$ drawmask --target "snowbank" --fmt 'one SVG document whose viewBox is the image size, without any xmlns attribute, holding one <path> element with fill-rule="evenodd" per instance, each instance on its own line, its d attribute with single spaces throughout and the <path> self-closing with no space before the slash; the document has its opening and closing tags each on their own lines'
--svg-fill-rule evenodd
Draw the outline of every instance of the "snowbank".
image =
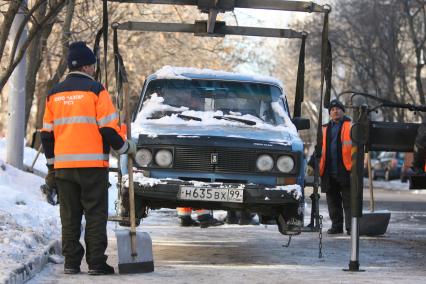
<svg viewBox="0 0 426 284">
<path fill-rule="evenodd" d="M 5 157 L 5 147 L 6 143 L 3 138 L 0 142 L 0 176 L 0 189 L 1 193 L 0 206 L 0 282 L 4 282 L 10 272 L 25 263 L 30 259 L 39 255 L 50 242 L 60 237 L 60 229 L 59 206 L 52 206 L 47 203 L 43 197 L 39 188 L 43 184 L 44 180 L 36 175 L 24 172 L 4 163 Z M 33 157 L 37 152 L 31 149 L 26 149 L 25 154 L 30 154 L 26 157 L 32 161 L 31 156 Z M 42 165 L 44 161 L 40 161 L 38 165 Z"/>
</svg>

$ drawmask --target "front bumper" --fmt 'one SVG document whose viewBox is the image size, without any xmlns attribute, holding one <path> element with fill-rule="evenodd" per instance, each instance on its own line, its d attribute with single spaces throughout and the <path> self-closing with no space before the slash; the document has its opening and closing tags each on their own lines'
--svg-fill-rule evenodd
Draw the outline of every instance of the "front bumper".
<svg viewBox="0 0 426 284">
<path fill-rule="evenodd" d="M 268 187 L 260 185 L 252 184 L 243 185 L 239 184 L 211 183 L 201 183 L 188 181 L 174 180 L 159 180 L 158 184 L 150 185 L 143 185 L 137 182 L 134 183 L 136 197 L 146 205 L 152 208 L 167 208 L 186 207 L 221 210 L 248 210 L 269 215 L 276 215 L 285 211 L 291 215 L 297 214 L 299 206 L 304 201 L 300 190 L 285 190 L 281 187 Z M 180 194 L 181 187 L 204 188 L 211 188 L 227 190 L 230 189 L 241 189 L 243 192 L 243 199 L 239 202 L 228 202 L 201 200 L 193 200 L 181 199 Z"/>
</svg>

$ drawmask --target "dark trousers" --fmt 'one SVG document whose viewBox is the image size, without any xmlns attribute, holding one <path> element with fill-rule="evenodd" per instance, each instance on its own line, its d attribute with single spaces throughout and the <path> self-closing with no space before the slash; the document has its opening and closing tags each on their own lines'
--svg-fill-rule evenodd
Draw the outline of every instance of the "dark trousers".
<svg viewBox="0 0 426 284">
<path fill-rule="evenodd" d="M 346 230 L 350 230 L 351 226 L 351 221 L 350 198 L 350 186 L 342 186 L 338 180 L 334 177 L 329 178 L 330 181 L 329 186 L 327 189 L 326 196 L 329 214 L 330 218 L 332 222 L 332 227 L 339 230 L 343 229 L 343 210 L 344 214 L 345 226 Z"/>
<path fill-rule="evenodd" d="M 80 242 L 82 214 L 85 214 L 86 223 L 85 232 L 86 258 L 89 268 L 106 262 L 107 256 L 104 254 L 107 247 L 107 238 L 106 229 L 108 214 L 108 172 L 107 168 L 70 168 L 68 169 L 57 169 L 55 177 L 59 193 L 60 203 L 60 214 L 62 226 L 62 251 L 65 258 L 65 266 L 79 266 L 84 255 L 84 249 Z"/>
</svg>

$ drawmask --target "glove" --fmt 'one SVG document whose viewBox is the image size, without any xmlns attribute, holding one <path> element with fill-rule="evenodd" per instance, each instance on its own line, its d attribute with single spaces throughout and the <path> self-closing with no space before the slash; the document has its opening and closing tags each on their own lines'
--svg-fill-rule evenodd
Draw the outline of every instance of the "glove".
<svg viewBox="0 0 426 284">
<path fill-rule="evenodd" d="M 41 186 L 40 189 L 45 197 L 47 202 L 52 205 L 57 205 L 59 202 L 58 198 L 57 189 L 56 187 L 50 187 L 46 184 L 45 184 Z"/>
<path fill-rule="evenodd" d="M 315 175 L 314 174 L 314 169 L 313 167 L 308 165 L 306 171 L 306 175 L 311 176 Z"/>
<path fill-rule="evenodd" d="M 45 178 L 45 184 L 51 188 L 56 188 L 55 174 L 55 170 L 53 166 L 54 165 L 47 165 L 48 169 L 48 172 Z"/>
<path fill-rule="evenodd" d="M 130 155 L 134 156 L 136 153 L 137 149 L 136 144 L 133 140 L 129 139 L 127 139 L 126 142 L 128 146 L 128 147 L 125 153 L 129 155 Z"/>
</svg>

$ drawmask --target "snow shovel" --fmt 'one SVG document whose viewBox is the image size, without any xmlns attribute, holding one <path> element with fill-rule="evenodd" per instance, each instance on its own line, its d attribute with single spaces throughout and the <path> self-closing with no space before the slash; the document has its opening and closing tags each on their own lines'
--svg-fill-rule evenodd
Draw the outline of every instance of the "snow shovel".
<svg viewBox="0 0 426 284">
<path fill-rule="evenodd" d="M 386 233 L 390 218 L 391 214 L 388 210 L 375 211 L 375 204 L 373 190 L 372 174 L 371 163 L 371 159 L 370 152 L 367 152 L 367 159 L 369 180 L 370 200 L 370 212 L 363 212 L 362 216 L 359 220 L 359 235 L 375 236 L 382 235 Z"/>
<path fill-rule="evenodd" d="M 129 188 L 129 198 L 130 232 L 128 229 L 116 230 L 118 257 L 118 268 L 120 274 L 145 273 L 154 271 L 154 266 L 152 248 L 152 241 L 148 233 L 136 231 L 135 208 L 135 202 L 133 178 L 133 159 L 129 156 L 127 161 Z M 127 84 L 123 85 L 125 100 L 125 106 L 126 112 L 125 117 L 127 128 L 127 135 L 128 139 L 131 139 L 131 129 L 130 116 L 129 99 L 127 89 Z"/>
</svg>

